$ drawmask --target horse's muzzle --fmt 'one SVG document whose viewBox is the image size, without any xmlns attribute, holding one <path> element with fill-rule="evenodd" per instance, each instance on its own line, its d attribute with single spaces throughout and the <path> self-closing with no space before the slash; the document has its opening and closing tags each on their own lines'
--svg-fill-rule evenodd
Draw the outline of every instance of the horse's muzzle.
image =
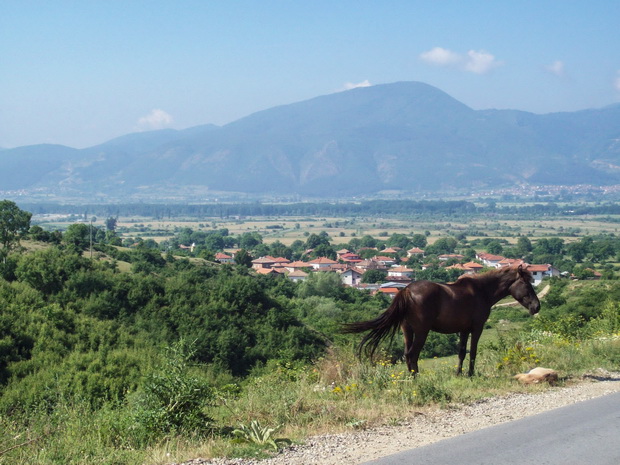
<svg viewBox="0 0 620 465">
<path fill-rule="evenodd" d="M 532 302 L 529 307 L 529 312 L 532 316 L 540 312 L 540 302 L 538 301 L 535 302 Z"/>
</svg>

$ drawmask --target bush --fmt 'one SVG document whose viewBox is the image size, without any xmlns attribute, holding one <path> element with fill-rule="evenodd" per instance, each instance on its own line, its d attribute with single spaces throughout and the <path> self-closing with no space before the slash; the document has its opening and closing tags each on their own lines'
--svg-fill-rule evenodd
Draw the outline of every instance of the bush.
<svg viewBox="0 0 620 465">
<path fill-rule="evenodd" d="M 188 362 L 194 354 L 194 349 L 182 339 L 165 350 L 164 363 L 147 377 L 141 392 L 136 395 L 134 407 L 136 426 L 136 439 L 147 443 L 164 435 L 172 433 L 184 433 L 192 435 L 201 435 L 211 428 L 212 420 L 207 414 L 205 410 L 214 405 L 215 394 L 213 389 L 204 377 L 193 372 Z"/>
<path fill-rule="evenodd" d="M 620 306 L 616 301 L 608 300 L 604 305 L 602 310 L 600 316 L 590 321 L 590 325 L 591 333 L 596 336 L 620 335 Z"/>
<path fill-rule="evenodd" d="M 586 339 L 590 336 L 590 329 L 587 325 L 583 315 L 566 314 L 556 318 L 552 318 L 542 315 L 537 318 L 532 320 L 531 327 L 534 330 L 538 330 L 544 333 L 551 333 L 563 339 L 570 341 Z"/>
</svg>

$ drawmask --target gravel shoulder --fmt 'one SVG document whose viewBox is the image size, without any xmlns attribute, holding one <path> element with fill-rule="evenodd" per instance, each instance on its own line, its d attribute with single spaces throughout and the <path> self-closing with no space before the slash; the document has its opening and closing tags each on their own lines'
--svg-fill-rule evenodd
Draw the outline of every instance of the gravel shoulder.
<svg viewBox="0 0 620 465">
<path fill-rule="evenodd" d="M 338 434 L 309 437 L 304 444 L 291 446 L 272 458 L 260 461 L 248 459 L 217 459 L 207 460 L 199 458 L 179 465 L 316 465 L 357 464 L 405 450 L 430 444 L 440 440 L 525 417 L 615 392 L 620 391 L 620 372 L 598 371 L 587 375 L 573 384 L 563 387 L 554 387 L 542 392 L 510 394 L 505 396 L 486 399 L 472 404 L 441 409 L 437 408 L 420 410 L 397 426 L 385 426 Z"/>
</svg>

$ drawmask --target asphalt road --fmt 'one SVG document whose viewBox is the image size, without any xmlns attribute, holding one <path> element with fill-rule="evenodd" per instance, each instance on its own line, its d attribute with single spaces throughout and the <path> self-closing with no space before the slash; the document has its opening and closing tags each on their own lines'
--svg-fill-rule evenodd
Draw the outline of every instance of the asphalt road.
<svg viewBox="0 0 620 465">
<path fill-rule="evenodd" d="M 398 465 L 402 464 L 429 465 L 603 465 L 620 465 L 620 392 L 618 392 L 500 425 L 480 430 L 460 436 L 365 463 L 369 465 Z"/>
</svg>

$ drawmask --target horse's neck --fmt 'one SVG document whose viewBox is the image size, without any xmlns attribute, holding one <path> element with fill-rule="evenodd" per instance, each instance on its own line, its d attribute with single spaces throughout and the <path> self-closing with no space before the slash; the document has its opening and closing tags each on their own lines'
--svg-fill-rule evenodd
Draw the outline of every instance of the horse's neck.
<svg viewBox="0 0 620 465">
<path fill-rule="evenodd" d="M 497 302 L 510 295 L 510 286 L 512 283 L 505 275 L 497 274 L 498 275 L 491 276 L 487 278 L 488 280 L 485 284 L 485 288 L 488 298 L 490 305 L 495 305 Z"/>
</svg>

